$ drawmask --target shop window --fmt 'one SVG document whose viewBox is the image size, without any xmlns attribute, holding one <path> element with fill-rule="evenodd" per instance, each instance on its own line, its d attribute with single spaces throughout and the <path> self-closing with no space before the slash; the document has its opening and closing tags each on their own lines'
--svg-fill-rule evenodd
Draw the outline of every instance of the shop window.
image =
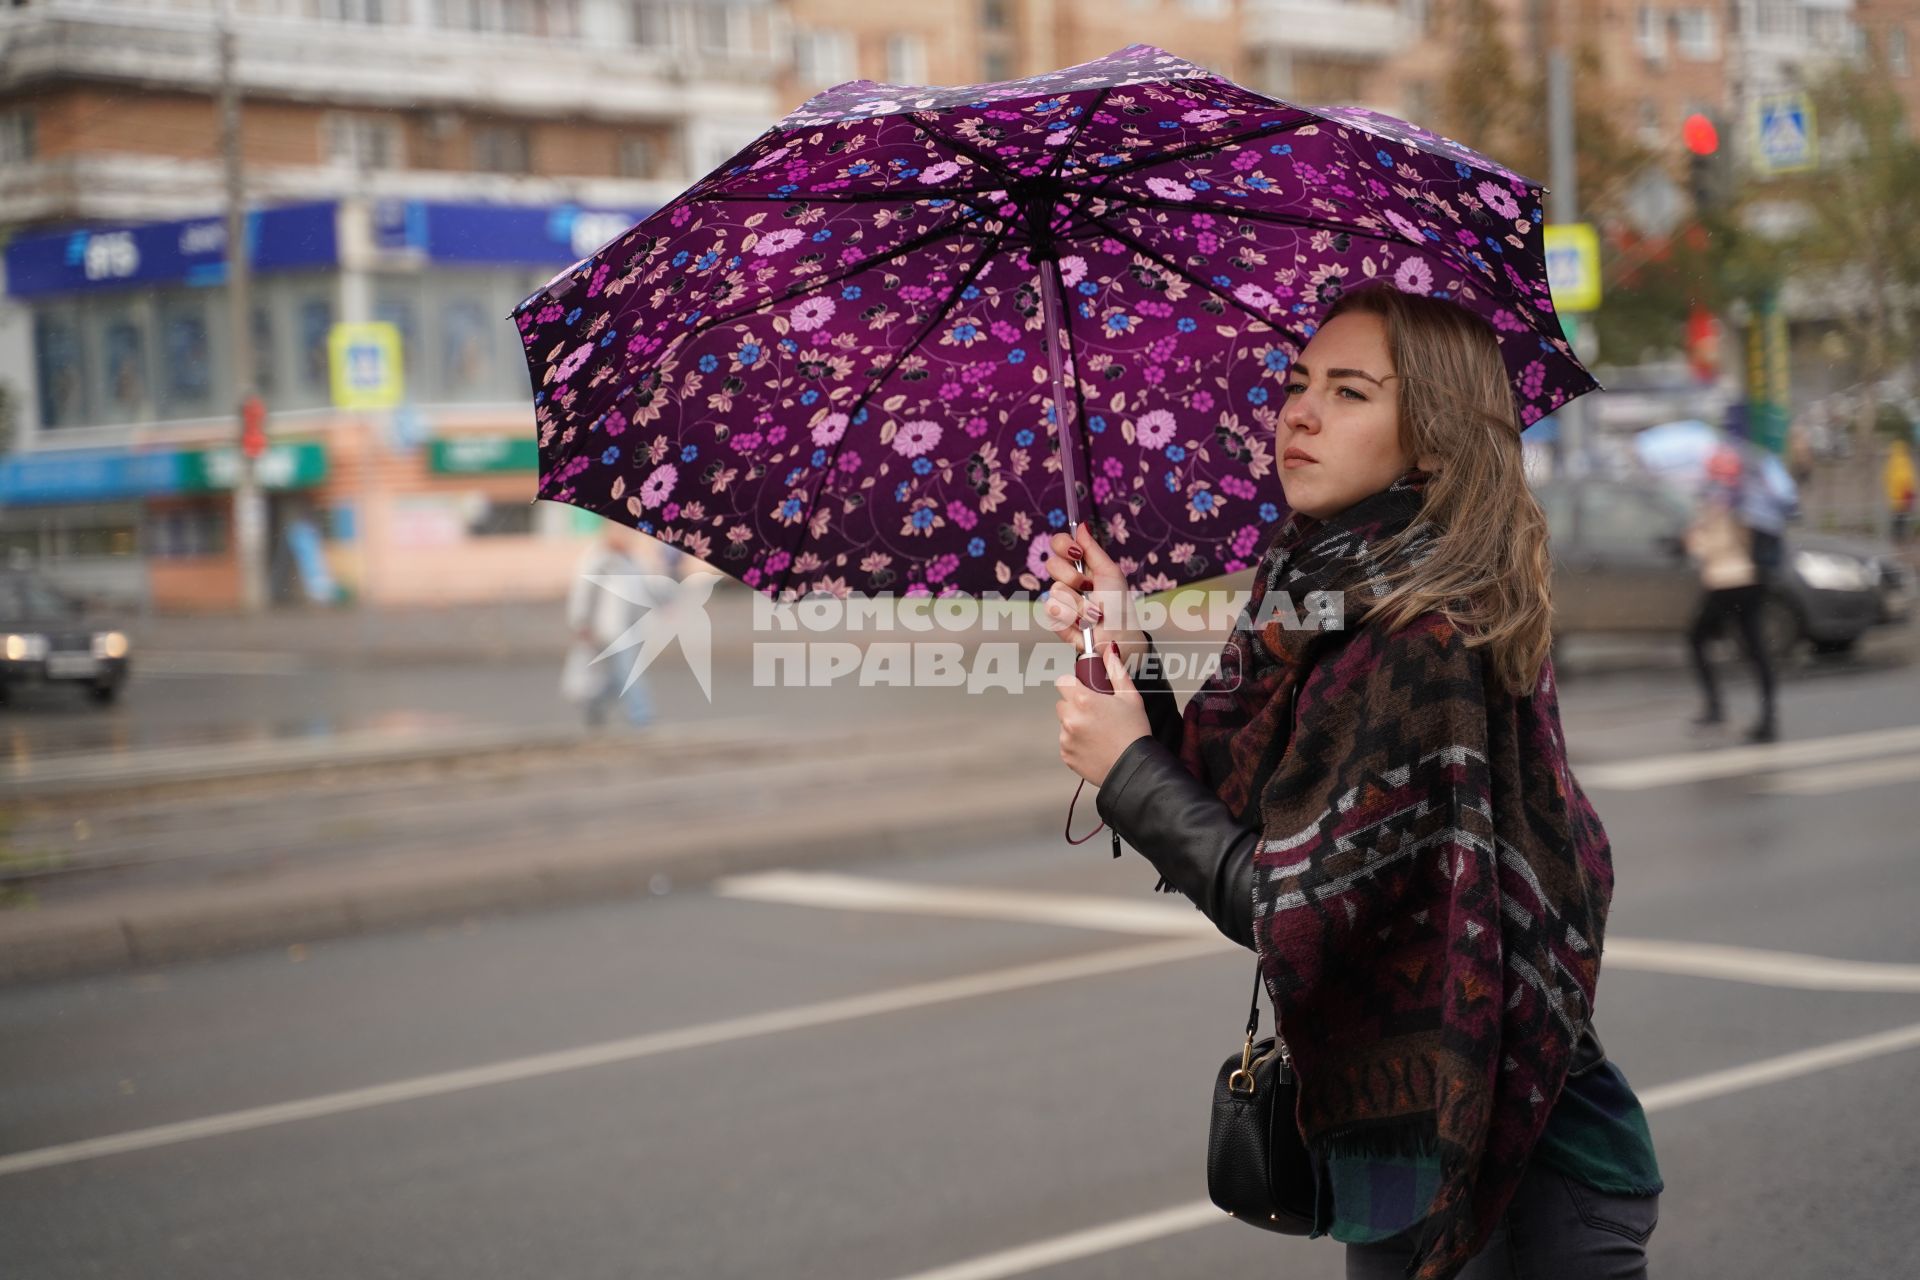
<svg viewBox="0 0 1920 1280">
<path fill-rule="evenodd" d="M 108 316 L 101 327 L 101 347 L 103 408 L 105 421 L 114 423 L 138 421 L 148 416 L 148 370 L 145 327 L 136 315 L 125 312 Z"/>
<path fill-rule="evenodd" d="M 163 409 L 168 415 L 204 415 L 212 411 L 212 356 L 205 302 L 199 298 L 177 298 L 163 302 L 160 313 Z"/>
<path fill-rule="evenodd" d="M 333 321 L 333 306 L 326 298 L 307 298 L 300 302 L 298 308 L 302 382 L 305 389 L 330 399 L 331 384 L 330 377 L 329 335 Z"/>
<path fill-rule="evenodd" d="M 527 536 L 534 531 L 535 503 L 517 500 L 487 500 L 476 504 L 468 523 L 468 535 L 474 537 L 509 536 Z"/>
<path fill-rule="evenodd" d="M 401 337 L 404 399 L 417 402 L 425 389 L 417 385 L 421 367 L 418 348 L 420 344 L 419 311 L 414 288 L 409 287 L 403 294 L 390 286 L 377 295 L 373 307 L 372 317 L 373 321 L 393 324 Z"/>
<path fill-rule="evenodd" d="M 53 428 L 85 424 L 88 416 L 85 350 L 81 329 L 76 317 L 68 314 L 42 312 L 35 319 L 35 342 L 39 389 L 41 426 Z"/>
<path fill-rule="evenodd" d="M 442 397 L 456 401 L 494 400 L 498 398 L 489 355 L 492 320 L 489 307 L 473 298 L 455 298 L 447 302 L 441 312 L 441 366 L 439 373 Z"/>
<path fill-rule="evenodd" d="M 148 520 L 147 531 L 147 553 L 155 558 L 172 559 L 226 555 L 228 547 L 229 512 L 223 508 L 210 504 L 176 508 L 157 512 Z"/>
</svg>

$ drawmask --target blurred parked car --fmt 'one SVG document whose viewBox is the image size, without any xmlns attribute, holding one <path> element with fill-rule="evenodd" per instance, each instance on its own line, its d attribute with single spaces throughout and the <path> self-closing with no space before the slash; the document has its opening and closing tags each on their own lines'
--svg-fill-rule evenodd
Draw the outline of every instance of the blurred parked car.
<svg viewBox="0 0 1920 1280">
<path fill-rule="evenodd" d="M 1681 635 L 1692 618 L 1702 588 L 1681 540 L 1691 516 L 1683 501 L 1652 480 L 1610 479 L 1544 481 L 1534 487 L 1549 520 L 1554 552 L 1555 636 L 1637 632 Z M 1773 654 L 1784 657 L 1805 643 L 1819 653 L 1845 653 L 1874 626 L 1907 623 L 1914 593 L 1913 574 L 1891 545 L 1789 529 L 1785 537 L 1786 565 L 1769 594 L 1762 628 Z"/>
<path fill-rule="evenodd" d="M 129 641 L 125 631 L 95 616 L 30 570 L 0 569 L 0 701 L 25 684 L 68 684 L 82 688 L 95 703 L 111 703 L 129 676 Z"/>
</svg>

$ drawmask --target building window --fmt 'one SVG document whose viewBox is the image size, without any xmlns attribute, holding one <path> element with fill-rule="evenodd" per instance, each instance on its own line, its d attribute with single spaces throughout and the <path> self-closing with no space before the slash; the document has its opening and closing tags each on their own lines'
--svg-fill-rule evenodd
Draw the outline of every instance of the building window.
<svg viewBox="0 0 1920 1280">
<path fill-rule="evenodd" d="M 858 74 L 856 49 L 853 36 L 848 32 L 833 30 L 802 30 L 795 32 L 794 51 L 796 73 L 805 83 L 819 85 L 833 84 L 856 78 Z"/>
<path fill-rule="evenodd" d="M 658 0 L 635 0 L 631 8 L 633 43 L 642 47 L 665 50 L 673 44 L 672 15 L 667 5 Z"/>
<path fill-rule="evenodd" d="M 744 31 L 747 15 L 735 4 L 709 2 L 697 6 L 694 10 L 696 43 L 702 52 L 727 55 L 745 52 L 747 43 Z"/>
<path fill-rule="evenodd" d="M 81 327 L 76 316 L 43 312 L 36 316 L 34 332 L 41 421 L 42 428 L 57 428 L 85 424 L 87 416 L 87 372 Z"/>
<path fill-rule="evenodd" d="M 1638 131 L 1641 142 L 1649 146 L 1661 146 L 1667 141 L 1660 109 L 1656 103 L 1649 101 L 1642 101 L 1639 107 Z"/>
<path fill-rule="evenodd" d="M 441 312 L 441 358 L 440 377 L 442 396 L 447 400 L 464 402 L 496 400 L 500 398 L 495 392 L 489 340 L 492 335 L 490 309 L 483 301 L 468 296 L 447 300 Z"/>
<path fill-rule="evenodd" d="M 1405 27 L 1414 34 L 1425 34 L 1430 30 L 1432 18 L 1432 0 L 1402 0 L 1402 11 Z"/>
<path fill-rule="evenodd" d="M 210 503 L 174 508 L 155 513 L 149 520 L 146 531 L 146 552 L 151 556 L 168 559 L 218 556 L 228 553 L 229 512 L 224 504 Z"/>
<path fill-rule="evenodd" d="M 983 81 L 996 82 L 1011 79 L 1013 75 L 1011 58 L 1008 51 L 1000 49 L 988 49 L 983 55 Z"/>
<path fill-rule="evenodd" d="M 521 126 L 485 126 L 475 129 L 473 136 L 473 166 L 477 171 L 506 174 L 526 174 L 532 172 L 530 131 Z"/>
<path fill-rule="evenodd" d="M 100 344 L 103 380 L 103 410 L 106 421 L 116 423 L 141 421 L 150 417 L 146 327 L 139 312 L 120 311 L 106 316 L 100 330 Z"/>
<path fill-rule="evenodd" d="M 167 416 L 203 416 L 213 411 L 212 356 L 205 297 L 190 296 L 167 299 L 161 303 L 159 323 L 162 377 L 162 411 Z"/>
<path fill-rule="evenodd" d="M 329 339 L 333 318 L 333 305 L 328 299 L 321 297 L 307 297 L 298 304 L 301 379 L 304 389 L 330 398 L 331 390 Z"/>
<path fill-rule="evenodd" d="M 1711 61 L 1718 57 L 1717 36 L 1711 14 L 1705 9 L 1691 8 L 1678 11 L 1674 14 L 1676 33 L 1676 46 L 1680 56 L 1691 61 Z"/>
<path fill-rule="evenodd" d="M 30 110 L 0 111 L 0 165 L 22 164 L 33 160 L 37 153 L 37 140 L 35 118 Z"/>
<path fill-rule="evenodd" d="M 1910 67 L 1906 29 L 1896 26 L 1888 31 L 1887 58 L 1889 68 L 1892 73 L 1903 77 L 1910 74 Z"/>
<path fill-rule="evenodd" d="M 330 164 L 358 171 L 393 170 L 401 168 L 404 162 L 402 133 L 397 121 L 379 116 L 335 113 L 322 118 L 324 154 Z"/>
<path fill-rule="evenodd" d="M 1638 10 L 1637 18 L 1636 43 L 1643 57 L 1650 61 L 1657 62 L 1663 61 L 1666 55 L 1666 37 L 1667 21 L 1665 12 L 1643 4 Z"/>
<path fill-rule="evenodd" d="M 434 24 L 445 29 L 477 33 L 515 35 L 554 39 L 573 39 L 579 35 L 578 0 L 434 0 Z"/>
<path fill-rule="evenodd" d="M 885 77 L 889 82 L 910 85 L 922 85 L 928 81 L 928 73 L 925 40 L 920 36 L 912 34 L 896 34 L 887 38 Z"/>
<path fill-rule="evenodd" d="M 981 0 L 981 26 L 990 31 L 1002 31 L 1008 29 L 1009 25 L 1006 0 Z"/>
<path fill-rule="evenodd" d="M 658 147 L 653 139 L 646 137 L 630 137 L 617 140 L 615 168 L 617 176 L 630 179 L 645 179 L 655 177 L 659 167 Z"/>
<path fill-rule="evenodd" d="M 406 0 L 307 0 L 306 7 L 308 16 L 322 20 L 370 25 L 379 25 L 400 23 L 406 20 Z"/>
<path fill-rule="evenodd" d="M 502 501 L 491 498 L 468 504 L 467 534 L 471 537 L 526 536 L 534 532 L 535 503 L 520 500 Z"/>
</svg>

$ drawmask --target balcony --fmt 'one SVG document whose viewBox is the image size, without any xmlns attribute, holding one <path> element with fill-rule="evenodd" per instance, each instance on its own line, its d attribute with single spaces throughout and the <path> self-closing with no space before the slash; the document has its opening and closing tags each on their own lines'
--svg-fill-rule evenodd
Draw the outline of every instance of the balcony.
<svg viewBox="0 0 1920 1280">
<path fill-rule="evenodd" d="M 244 93 L 364 107 L 484 107 L 525 117 L 676 120 L 705 115 L 770 120 L 778 114 L 768 83 L 779 66 L 781 18 L 765 0 L 721 5 L 672 0 L 645 6 L 590 0 L 539 11 L 539 26 L 522 32 L 517 21 L 491 27 L 469 15 L 513 15 L 514 6 L 442 0 L 236 0 L 238 74 Z M 217 78 L 213 0 L 44 0 L 29 7 L 0 11 L 0 34 L 9 54 L 1 85 L 79 78 L 210 93 Z M 635 14 L 645 11 L 647 30 L 636 28 Z"/>
<path fill-rule="evenodd" d="M 1412 38 L 1412 31 L 1396 4 L 1340 0 L 1246 0 L 1243 19 L 1246 44 L 1255 50 L 1356 61 L 1378 61 L 1396 54 Z"/>
</svg>

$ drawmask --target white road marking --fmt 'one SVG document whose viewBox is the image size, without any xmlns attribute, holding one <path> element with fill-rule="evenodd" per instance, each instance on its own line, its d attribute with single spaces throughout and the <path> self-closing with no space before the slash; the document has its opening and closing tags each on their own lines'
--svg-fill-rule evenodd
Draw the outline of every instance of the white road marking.
<svg viewBox="0 0 1920 1280">
<path fill-rule="evenodd" d="M 0 1156 L 0 1176 L 25 1172 L 282 1124 L 553 1075 L 972 998 L 1110 974 L 1216 954 L 1228 944 L 1217 936 L 1211 941 L 1162 941 L 900 987 L 873 993 L 564 1050 L 94 1138 Z"/>
<path fill-rule="evenodd" d="M 1124 933 L 1185 937 L 1220 937 L 1212 923 L 1182 898 L 1176 903 L 1135 902 L 1123 899 L 953 887 L 814 872 L 782 871 L 728 877 L 714 883 L 713 892 L 730 898 L 823 908 L 1025 922 Z M 1920 965 L 1868 962 L 1711 944 L 1608 937 L 1602 967 L 1742 982 L 1795 989 L 1860 992 L 1920 992 Z"/>
<path fill-rule="evenodd" d="M 1758 789 L 1780 794 L 1806 795 L 1835 793 L 1920 779 L 1920 753 L 1873 761 L 1811 768 L 1762 780 Z"/>
<path fill-rule="evenodd" d="M 1057 1264 L 1229 1221 L 1211 1201 L 1195 1201 L 917 1273 L 900 1280 L 1005 1280 Z M 1920 1023 L 1900 1028 L 1682 1080 L 1640 1093 L 1642 1105 L 1650 1114 L 1920 1046 Z"/>
<path fill-rule="evenodd" d="M 1698 1076 L 1649 1089 L 1640 1094 L 1642 1105 L 1649 1114 L 1874 1058 L 1920 1046 L 1920 1023 Z"/>
<path fill-rule="evenodd" d="M 907 1280 L 994 1280 L 1022 1274 L 1227 1221 L 1221 1210 L 1208 1201 L 1197 1201 L 945 1266 L 916 1274 Z"/>
<path fill-rule="evenodd" d="M 1840 763 L 1920 749 L 1920 726 L 1899 729 L 1856 733 L 1788 742 L 1673 754 L 1640 759 L 1586 764 L 1573 770 L 1582 786 L 1610 790 L 1638 790 Z"/>
<path fill-rule="evenodd" d="M 1174 901 L 1133 901 L 1108 897 L 1052 895 L 897 881 L 822 872 L 774 871 L 726 877 L 714 883 L 711 890 L 722 897 L 824 908 L 1010 921 L 1159 936 L 1221 936 L 1212 924 L 1182 897 Z"/>
<path fill-rule="evenodd" d="M 1610 937 L 1605 941 L 1602 969 L 1610 968 L 1709 978 L 1804 990 L 1864 992 L 1920 993 L 1920 965 L 1859 961 L 1721 945 Z"/>
</svg>

